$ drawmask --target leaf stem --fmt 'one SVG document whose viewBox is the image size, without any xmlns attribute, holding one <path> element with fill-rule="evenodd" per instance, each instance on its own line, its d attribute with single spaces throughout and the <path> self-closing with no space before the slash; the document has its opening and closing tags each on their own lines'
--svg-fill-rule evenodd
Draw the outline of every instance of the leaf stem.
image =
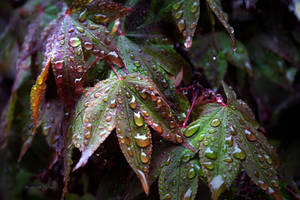
<svg viewBox="0 0 300 200">
<path fill-rule="evenodd" d="M 119 75 L 111 63 L 109 63 L 109 64 L 117 77 L 118 80 L 122 80 L 121 79 Z"/>
<path fill-rule="evenodd" d="M 186 128 L 186 125 L 193 109 L 195 105 L 198 94 L 199 91 L 197 89 L 194 93 L 193 91 L 192 104 L 187 115 L 185 120 L 182 126 L 184 128 Z"/>
<path fill-rule="evenodd" d="M 90 65 L 84 73 L 82 77 L 82 79 L 86 76 L 87 72 L 96 64 L 96 62 L 100 60 L 99 56 L 98 58 L 97 56 L 95 59 Z"/>
</svg>

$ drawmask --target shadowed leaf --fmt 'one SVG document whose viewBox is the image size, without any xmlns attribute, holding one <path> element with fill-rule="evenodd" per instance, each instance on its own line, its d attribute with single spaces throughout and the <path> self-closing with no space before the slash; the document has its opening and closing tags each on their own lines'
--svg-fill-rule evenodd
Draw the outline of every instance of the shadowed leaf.
<svg viewBox="0 0 300 200">
<path fill-rule="evenodd" d="M 234 34 L 234 30 L 230 25 L 228 21 L 228 15 L 224 12 L 222 8 L 221 1 L 219 0 L 206 0 L 210 8 L 214 13 L 225 28 L 229 34 L 231 38 L 232 42 L 232 50 L 235 51 L 236 47 L 236 42 Z"/>
<path fill-rule="evenodd" d="M 198 21 L 200 13 L 200 1 L 198 0 L 176 0 L 173 5 L 172 8 L 172 14 L 174 19 L 175 19 L 177 26 L 179 30 L 183 35 L 185 39 L 185 43 L 184 44 L 186 48 L 190 48 L 192 44 L 192 39 L 197 26 Z"/>
<path fill-rule="evenodd" d="M 172 150 L 169 155 L 168 159 L 163 163 L 159 179 L 159 187 L 160 199 L 164 200 L 165 199 L 179 200 L 186 199 L 193 200 L 195 197 L 197 192 L 199 177 L 199 170 L 201 171 L 199 163 L 199 159 L 191 159 L 191 155 L 195 155 L 189 149 L 185 149 L 182 147 L 177 147 Z"/>
</svg>

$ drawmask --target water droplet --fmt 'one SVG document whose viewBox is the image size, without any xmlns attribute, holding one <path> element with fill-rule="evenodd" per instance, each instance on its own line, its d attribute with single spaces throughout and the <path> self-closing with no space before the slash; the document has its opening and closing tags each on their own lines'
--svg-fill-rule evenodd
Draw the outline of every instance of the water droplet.
<svg viewBox="0 0 300 200">
<path fill-rule="evenodd" d="M 177 144 L 178 143 L 182 143 L 183 141 L 182 136 L 181 136 L 177 134 L 175 136 Z"/>
<path fill-rule="evenodd" d="M 145 100 L 147 98 L 147 94 L 145 89 L 144 89 L 140 92 L 140 96 Z"/>
<path fill-rule="evenodd" d="M 229 147 L 232 147 L 233 145 L 233 143 L 234 141 L 232 136 L 229 136 L 225 138 L 225 140 Z"/>
<path fill-rule="evenodd" d="M 212 162 L 203 162 L 202 165 L 209 170 L 213 170 L 214 168 L 214 166 Z"/>
<path fill-rule="evenodd" d="M 221 121 L 220 120 L 216 118 L 217 119 L 213 119 L 210 124 L 212 127 L 218 127 L 220 125 Z"/>
<path fill-rule="evenodd" d="M 93 44 L 89 42 L 84 42 L 84 46 L 86 50 L 92 50 L 93 48 Z"/>
<path fill-rule="evenodd" d="M 134 121 L 136 125 L 140 127 L 144 125 L 144 119 L 141 115 L 140 112 L 135 112 L 134 115 Z"/>
<path fill-rule="evenodd" d="M 250 131 L 246 129 L 245 132 L 244 130 L 247 140 L 248 140 L 252 142 L 256 141 L 256 137 L 255 137 L 254 133 L 253 133 Z"/>
<path fill-rule="evenodd" d="M 142 135 L 138 133 L 136 133 L 138 134 L 134 137 L 136 142 L 138 146 L 142 148 L 147 147 L 150 145 L 151 141 L 150 137 L 149 137 L 146 135 Z"/>
<path fill-rule="evenodd" d="M 237 132 L 234 126 L 230 125 L 229 127 L 231 135 L 233 136 L 237 135 Z"/>
<path fill-rule="evenodd" d="M 144 163 L 148 163 L 150 159 L 150 157 L 143 151 L 141 151 L 140 156 L 141 161 Z"/>
<path fill-rule="evenodd" d="M 81 33 L 84 33 L 84 29 L 83 28 L 78 26 L 78 27 L 75 28 Z"/>
<path fill-rule="evenodd" d="M 172 195 L 168 193 L 163 196 L 163 200 L 170 200 L 172 197 Z"/>
<path fill-rule="evenodd" d="M 80 39 L 76 37 L 72 37 L 71 39 L 70 37 L 69 45 L 73 47 L 78 47 L 81 43 Z"/>
<path fill-rule="evenodd" d="M 183 16 L 183 12 L 185 11 L 181 10 L 177 12 L 176 12 L 174 16 L 176 20 L 177 19 L 178 20 L 179 19 Z"/>
<path fill-rule="evenodd" d="M 112 116 L 107 116 L 105 119 L 106 122 L 110 122 L 112 118 Z"/>
<path fill-rule="evenodd" d="M 182 196 L 181 199 L 184 200 L 190 200 L 192 196 L 192 189 L 190 188 L 188 188 Z"/>
<path fill-rule="evenodd" d="M 177 24 L 179 31 L 182 32 L 185 28 L 185 20 L 183 19 L 181 19 Z"/>
<path fill-rule="evenodd" d="M 84 10 L 84 11 L 79 14 L 79 20 L 80 22 L 84 22 L 86 19 L 87 13 L 87 9 Z"/>
<path fill-rule="evenodd" d="M 151 126 L 155 131 L 161 134 L 162 132 L 162 126 L 158 123 L 153 123 Z"/>
<path fill-rule="evenodd" d="M 130 108 L 132 109 L 136 109 L 137 105 L 137 103 L 135 97 L 136 96 L 132 96 L 132 98 L 130 102 L 129 103 Z"/>
<path fill-rule="evenodd" d="M 54 61 L 55 69 L 60 70 L 64 67 L 64 60 L 59 60 L 61 61 L 55 61 L 55 63 Z"/>
<path fill-rule="evenodd" d="M 172 10 L 177 10 L 181 7 L 182 3 L 183 2 L 178 2 L 174 4 L 173 4 L 172 8 L 174 9 Z"/>
<path fill-rule="evenodd" d="M 270 166 L 272 164 L 272 160 L 270 156 L 265 154 L 264 156 L 266 160 L 266 161 Z"/>
<path fill-rule="evenodd" d="M 205 157 L 210 158 L 208 159 L 216 160 L 217 159 L 217 155 L 216 152 L 212 151 L 209 146 L 205 151 Z"/>
<path fill-rule="evenodd" d="M 181 159 L 183 162 L 187 162 L 192 158 L 193 154 L 190 152 L 188 152 L 184 154 Z"/>
<path fill-rule="evenodd" d="M 262 155 L 258 154 L 258 156 L 259 162 L 263 163 L 265 159 L 264 158 Z"/>
<path fill-rule="evenodd" d="M 245 151 L 244 150 L 239 148 L 240 147 L 235 146 L 233 153 L 233 155 L 236 159 L 245 160 L 246 156 Z"/>
<path fill-rule="evenodd" d="M 130 157 L 133 157 L 133 152 L 131 148 L 129 147 L 128 146 L 127 151 Z"/>
<path fill-rule="evenodd" d="M 217 191 L 222 187 L 224 186 L 224 181 L 221 175 L 218 175 L 216 176 L 211 180 L 209 184 L 211 188 L 213 191 Z"/>
<path fill-rule="evenodd" d="M 197 1 L 196 1 L 192 4 L 191 11 L 193 13 L 194 13 L 198 11 L 199 5 Z"/>
<path fill-rule="evenodd" d="M 200 124 L 199 123 L 195 123 L 197 124 L 191 125 L 185 130 L 184 134 L 186 137 L 190 137 L 196 133 L 199 129 L 200 128 Z"/>
<path fill-rule="evenodd" d="M 190 36 L 186 37 L 186 39 L 184 45 L 186 48 L 190 48 L 192 45 L 192 38 L 193 37 Z M 195 25 L 194 27 L 196 27 Z"/>
<path fill-rule="evenodd" d="M 263 190 L 267 190 L 268 186 L 264 181 L 259 180 L 257 183 L 258 183 L 258 184 Z"/>
<path fill-rule="evenodd" d="M 112 100 L 110 105 L 109 108 L 114 109 L 112 108 L 116 108 L 116 100 L 114 100 L 116 99 Z"/>
<path fill-rule="evenodd" d="M 188 178 L 192 179 L 193 178 L 196 176 L 196 171 L 194 167 L 192 167 L 188 169 L 188 173 L 187 174 Z"/>
</svg>

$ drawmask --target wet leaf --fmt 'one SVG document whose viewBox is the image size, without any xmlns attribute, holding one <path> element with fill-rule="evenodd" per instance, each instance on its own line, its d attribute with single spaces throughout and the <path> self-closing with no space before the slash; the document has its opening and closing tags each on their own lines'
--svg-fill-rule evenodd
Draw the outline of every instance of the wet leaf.
<svg viewBox="0 0 300 200">
<path fill-rule="evenodd" d="M 129 8 L 124 7 L 122 4 L 107 0 L 96 0 L 88 1 L 76 0 L 71 7 L 77 11 L 78 12 L 80 12 L 79 17 L 80 15 L 80 21 L 84 21 L 84 19 L 88 18 L 95 22 L 96 23 L 105 25 L 119 18 L 124 17 L 127 13 L 131 11 L 131 9 Z"/>
<path fill-rule="evenodd" d="M 124 62 L 126 67 L 130 73 L 139 73 L 146 76 L 149 76 L 164 94 L 168 99 L 176 99 L 175 92 L 172 81 L 168 77 L 166 72 L 167 72 L 173 75 L 177 75 L 182 67 L 189 69 L 188 64 L 177 54 L 173 48 L 167 45 L 157 46 L 150 46 L 143 44 L 139 45 L 130 40 L 124 36 L 120 36 L 118 39 L 118 45 Z"/>
<path fill-rule="evenodd" d="M 184 149 L 183 147 L 174 148 L 172 152 L 170 152 L 168 159 L 163 163 L 159 179 L 159 191 L 161 200 L 171 199 L 178 200 L 186 199 L 193 200 L 195 197 L 197 192 L 199 177 L 199 171 L 201 171 L 199 163 L 199 159 L 196 158 L 191 160 L 191 156 L 195 154 L 188 149 Z"/>
<path fill-rule="evenodd" d="M 113 77 L 100 82 L 88 90 L 84 96 L 79 102 L 76 109 L 76 117 L 73 126 L 73 144 L 82 151 L 82 155 L 74 170 L 85 165 L 88 159 L 107 137 L 115 127 L 121 149 L 128 162 L 139 178 L 147 195 L 149 190 L 148 174 L 152 150 L 151 137 L 150 131 L 147 125 L 151 126 L 154 130 L 167 140 L 177 143 L 183 142 L 180 130 L 177 122 L 170 107 L 164 97 L 152 81 L 146 77 L 133 74 L 119 80 Z"/>
<path fill-rule="evenodd" d="M 185 43 L 184 44 L 186 48 L 190 48 L 192 44 L 192 39 L 197 26 L 198 21 L 200 13 L 200 1 L 198 0 L 176 0 L 172 6 L 172 14 L 174 19 L 175 19 L 177 26 L 179 30 L 183 35 L 185 39 Z"/>
<path fill-rule="evenodd" d="M 206 0 L 206 1 L 210 8 L 214 13 L 225 28 L 229 34 L 231 38 L 232 42 L 232 50 L 235 51 L 236 47 L 236 42 L 234 34 L 234 30 L 233 27 L 231 27 L 228 21 L 228 17 L 227 13 L 224 12 L 222 8 L 221 1 L 219 0 Z"/>
<path fill-rule="evenodd" d="M 223 83 L 224 90 L 226 94 L 228 104 L 224 106 L 217 104 L 206 104 L 203 109 L 202 115 L 200 118 L 189 125 L 184 134 L 195 148 L 199 150 L 200 161 L 204 175 L 207 179 L 212 195 L 212 199 L 217 199 L 223 191 L 231 185 L 241 168 L 244 168 L 252 180 L 256 184 L 270 195 L 278 195 L 278 182 L 277 173 L 275 167 L 275 162 L 274 149 L 268 143 L 263 134 L 257 131 L 258 125 L 251 110 L 245 102 L 238 100 L 233 90 Z"/>
<path fill-rule="evenodd" d="M 117 48 L 114 44 L 107 28 L 101 25 L 97 25 L 86 19 L 83 23 L 77 20 L 68 15 L 64 15 L 57 22 L 56 28 L 48 38 L 44 59 L 47 59 L 51 58 L 52 67 L 58 88 L 58 93 L 65 102 L 72 105 L 76 99 L 82 92 L 83 77 L 86 72 L 88 66 L 85 65 L 85 58 L 84 52 L 91 53 L 103 59 L 123 67 L 123 63 L 118 54 Z"/>
</svg>

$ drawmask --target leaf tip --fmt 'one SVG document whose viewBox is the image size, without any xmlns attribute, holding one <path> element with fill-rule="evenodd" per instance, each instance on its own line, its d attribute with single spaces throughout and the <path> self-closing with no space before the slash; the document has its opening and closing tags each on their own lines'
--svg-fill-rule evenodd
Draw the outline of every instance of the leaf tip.
<svg viewBox="0 0 300 200">
<path fill-rule="evenodd" d="M 149 195 L 149 182 L 148 178 L 146 174 L 140 170 L 136 170 L 138 171 L 136 172 L 138 177 L 140 180 L 142 184 L 142 186 L 147 196 Z"/>
</svg>

